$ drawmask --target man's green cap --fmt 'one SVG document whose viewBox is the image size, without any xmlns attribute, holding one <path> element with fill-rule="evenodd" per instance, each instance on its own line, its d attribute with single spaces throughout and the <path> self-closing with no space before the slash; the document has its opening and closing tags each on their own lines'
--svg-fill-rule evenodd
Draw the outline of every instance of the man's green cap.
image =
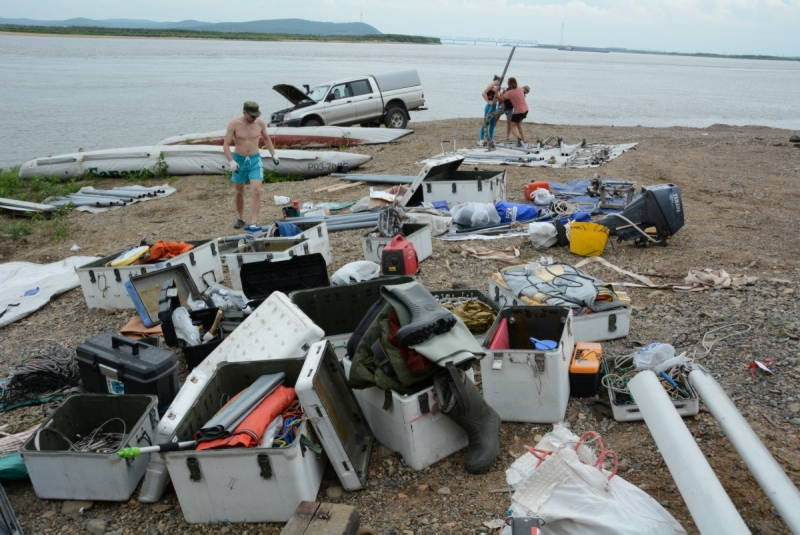
<svg viewBox="0 0 800 535">
<path fill-rule="evenodd" d="M 259 117 L 261 114 L 258 103 L 253 101 L 248 101 L 244 103 L 243 108 L 244 112 L 253 117 Z"/>
</svg>

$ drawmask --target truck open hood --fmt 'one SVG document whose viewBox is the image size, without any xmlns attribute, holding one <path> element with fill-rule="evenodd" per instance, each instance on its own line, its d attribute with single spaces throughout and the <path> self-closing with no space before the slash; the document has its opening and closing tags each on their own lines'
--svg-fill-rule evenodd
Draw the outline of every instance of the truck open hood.
<svg viewBox="0 0 800 535">
<path fill-rule="evenodd" d="M 285 98 L 295 105 L 299 105 L 302 101 L 306 101 L 310 100 L 307 94 L 293 85 L 283 84 L 273 85 L 273 89 Z"/>
</svg>

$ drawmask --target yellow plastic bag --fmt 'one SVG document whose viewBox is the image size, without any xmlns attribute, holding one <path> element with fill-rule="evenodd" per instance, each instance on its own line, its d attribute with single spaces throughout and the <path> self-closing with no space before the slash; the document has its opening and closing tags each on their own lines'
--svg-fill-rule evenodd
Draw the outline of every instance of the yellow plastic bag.
<svg viewBox="0 0 800 535">
<path fill-rule="evenodd" d="M 598 256 L 602 254 L 608 240 L 609 234 L 609 228 L 599 224 L 590 222 L 573 222 L 570 223 L 569 230 L 570 251 L 581 256 Z"/>
</svg>

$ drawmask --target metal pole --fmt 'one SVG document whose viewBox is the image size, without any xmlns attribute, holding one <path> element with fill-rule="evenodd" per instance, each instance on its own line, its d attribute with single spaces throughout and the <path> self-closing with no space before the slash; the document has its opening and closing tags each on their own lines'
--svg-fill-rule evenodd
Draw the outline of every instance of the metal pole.
<svg viewBox="0 0 800 535">
<path fill-rule="evenodd" d="M 511 50 L 499 81 L 499 85 L 502 85 L 504 79 L 511 60 L 517 46 L 513 46 Z M 484 130 L 488 136 L 488 131 L 489 125 L 491 118 L 491 112 L 484 117 Z M 490 110 L 496 105 L 499 91 L 496 91 L 491 103 Z M 492 138 L 487 141 L 487 149 L 491 150 L 494 149 L 494 142 Z M 498 117 L 499 120 L 499 114 Z"/>
<path fill-rule="evenodd" d="M 707 371 L 696 367 L 689 373 L 689 381 L 701 396 L 705 404 L 718 422 L 736 450 L 745 462 L 748 468 L 793 534 L 800 534 L 800 494 L 795 486 L 761 441 L 721 387 Z"/>
</svg>

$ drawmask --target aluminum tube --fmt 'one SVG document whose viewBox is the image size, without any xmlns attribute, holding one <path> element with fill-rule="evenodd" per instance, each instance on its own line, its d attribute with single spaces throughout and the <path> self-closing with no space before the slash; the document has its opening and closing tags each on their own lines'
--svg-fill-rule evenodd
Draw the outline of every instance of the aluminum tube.
<svg viewBox="0 0 800 535">
<path fill-rule="evenodd" d="M 121 192 L 117 192 L 109 190 L 84 190 L 84 191 L 75 192 L 80 195 L 96 196 L 105 197 L 113 197 L 126 199 L 130 199 L 131 201 L 136 198 L 143 198 L 147 195 L 125 193 Z"/>
<path fill-rule="evenodd" d="M 702 369 L 696 368 L 689 373 L 689 381 L 702 398 L 705 404 L 716 419 L 731 442 L 790 530 L 795 534 L 800 534 L 800 493 L 793 483 L 757 436 L 722 388 L 709 373 Z"/>
<path fill-rule="evenodd" d="M 656 375 L 649 369 L 637 374 L 628 384 L 629 389 L 666 464 L 684 500 L 695 523 L 702 534 L 749 534 L 750 532 L 694 440 L 694 438 L 679 415 Z"/>
</svg>

